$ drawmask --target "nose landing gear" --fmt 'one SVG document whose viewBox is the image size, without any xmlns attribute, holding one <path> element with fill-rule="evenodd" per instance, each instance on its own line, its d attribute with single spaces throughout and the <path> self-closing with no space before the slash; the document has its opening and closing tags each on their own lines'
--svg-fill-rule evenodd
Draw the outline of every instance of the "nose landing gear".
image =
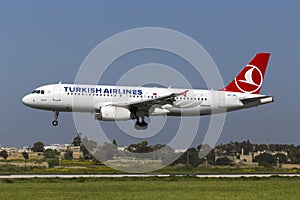
<svg viewBox="0 0 300 200">
<path fill-rule="evenodd" d="M 55 126 L 59 125 L 58 124 L 58 119 L 57 121 L 59 114 L 58 110 L 57 112 L 56 110 L 54 118 L 56 119 L 52 121 L 52 125 Z"/>
</svg>

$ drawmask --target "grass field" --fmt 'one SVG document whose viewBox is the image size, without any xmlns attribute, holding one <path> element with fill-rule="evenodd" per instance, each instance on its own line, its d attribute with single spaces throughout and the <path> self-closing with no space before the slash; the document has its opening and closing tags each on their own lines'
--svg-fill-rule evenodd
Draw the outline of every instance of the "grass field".
<svg viewBox="0 0 300 200">
<path fill-rule="evenodd" d="M 21 167 L 10 165 L 8 161 L 6 165 L 0 165 L 0 175 L 11 174 L 119 174 L 124 174 L 124 172 L 114 169 L 104 165 L 99 165 L 92 161 L 72 160 L 61 160 L 59 167 L 51 168 L 29 167 Z M 201 167 L 194 168 L 190 166 L 180 165 L 174 166 L 168 166 L 156 171 L 150 173 L 167 174 L 185 174 L 192 175 L 197 174 L 228 173 L 300 173 L 300 169 L 293 169 L 275 168 L 269 169 L 261 166 L 257 167 L 237 166 L 211 166 L 207 168 Z"/>
<path fill-rule="evenodd" d="M 0 199 L 79 199 L 169 199 L 246 199 L 300 199 L 300 178 L 285 178 L 281 177 L 261 178 L 236 178 L 238 179 L 222 178 L 217 179 L 211 178 L 179 177 L 166 177 L 162 178 L 154 177 L 149 178 L 97 178 L 51 179 L 4 179 L 0 180 Z"/>
</svg>

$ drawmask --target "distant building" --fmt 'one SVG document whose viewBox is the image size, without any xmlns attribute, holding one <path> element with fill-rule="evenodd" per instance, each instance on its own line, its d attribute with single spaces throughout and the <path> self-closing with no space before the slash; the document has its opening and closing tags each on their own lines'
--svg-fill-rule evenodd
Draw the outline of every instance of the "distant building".
<svg viewBox="0 0 300 200">
<path fill-rule="evenodd" d="M 81 150 L 80 146 L 77 146 L 71 145 L 67 147 L 69 148 L 68 149 L 72 151 L 73 153 L 73 157 L 74 159 L 78 159 L 83 157 L 83 152 Z"/>
<path fill-rule="evenodd" d="M 177 153 L 184 153 L 189 149 L 175 149 L 174 152 Z"/>
<path fill-rule="evenodd" d="M 47 146 L 44 146 L 44 148 L 45 150 L 50 149 L 54 151 L 55 150 L 59 152 L 60 154 L 60 158 L 64 158 L 64 155 L 68 148 L 68 146 L 72 145 L 70 144 L 51 144 Z"/>
<path fill-rule="evenodd" d="M 241 153 L 235 152 L 224 152 L 221 154 L 216 153 L 215 156 L 215 161 L 219 158 L 226 157 L 231 160 L 234 164 L 243 163 L 250 165 L 257 165 L 258 163 L 253 162 L 254 158 L 259 155 L 264 153 L 268 153 L 272 155 L 275 155 L 279 153 L 283 154 L 287 156 L 288 156 L 288 153 L 283 151 L 278 152 L 278 151 L 266 151 L 249 152 L 249 154 L 247 155 L 244 154 L 244 150 L 242 147 Z"/>
<path fill-rule="evenodd" d="M 72 144 L 51 144 L 48 146 L 44 146 L 45 151 L 46 150 L 48 149 L 57 150 L 59 152 L 66 152 L 67 148 Z"/>
<path fill-rule="evenodd" d="M 44 152 L 32 152 L 30 146 L 23 146 L 22 148 L 8 147 L 0 147 L 0 151 L 4 150 L 7 151 L 8 155 L 7 160 L 24 160 L 23 152 L 29 153 L 28 154 L 28 159 L 33 160 L 40 160 L 44 158 L 43 153 Z M 51 144 L 49 145 L 44 147 L 45 150 L 49 149 L 58 151 L 60 153 L 60 157 L 64 159 L 64 155 L 68 148 L 72 150 L 73 154 L 73 158 L 77 159 L 83 157 L 83 153 L 80 149 L 80 146 L 74 146 L 71 144 Z M 1 156 L 0 159 L 0 160 L 4 160 Z"/>
</svg>

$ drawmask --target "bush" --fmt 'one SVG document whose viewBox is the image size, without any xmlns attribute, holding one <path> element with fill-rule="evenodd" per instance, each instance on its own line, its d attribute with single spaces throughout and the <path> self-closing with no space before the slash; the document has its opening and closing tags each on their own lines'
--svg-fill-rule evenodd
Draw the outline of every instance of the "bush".
<svg viewBox="0 0 300 200">
<path fill-rule="evenodd" d="M 220 157 L 222 158 L 218 158 L 216 161 L 216 165 L 231 165 L 232 163 L 232 161 L 227 157 Z"/>
<path fill-rule="evenodd" d="M 51 159 L 47 159 L 46 162 L 48 163 L 49 167 L 49 168 L 53 168 L 54 166 L 58 166 L 59 164 L 59 158 L 53 158 Z"/>
<path fill-rule="evenodd" d="M 29 159 L 29 157 L 28 153 L 24 151 L 23 153 L 22 151 L 22 157 L 23 155 L 24 159 L 27 159 L 25 160 Z"/>
<path fill-rule="evenodd" d="M 56 150 L 48 149 L 44 151 L 44 158 L 49 159 L 53 159 L 58 157 L 60 153 Z"/>
<path fill-rule="evenodd" d="M 258 162 L 260 166 L 265 166 L 266 168 L 267 164 L 271 165 L 275 165 L 276 163 L 276 158 L 272 155 L 268 153 L 263 153 L 259 155 L 254 158 L 254 162 Z"/>
<path fill-rule="evenodd" d="M 8 154 L 6 150 L 4 150 L 0 152 L 0 157 L 2 157 L 6 160 L 8 156 Z"/>
</svg>

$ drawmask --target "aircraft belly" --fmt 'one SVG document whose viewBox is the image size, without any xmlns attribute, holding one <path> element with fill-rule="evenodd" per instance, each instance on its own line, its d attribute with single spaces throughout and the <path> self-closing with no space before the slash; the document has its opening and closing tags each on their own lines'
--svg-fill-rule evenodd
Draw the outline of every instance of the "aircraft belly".
<svg viewBox="0 0 300 200">
<path fill-rule="evenodd" d="M 211 109 L 210 106 L 195 106 L 197 107 L 181 109 L 179 108 L 175 108 L 167 109 L 171 112 L 167 114 L 170 116 L 192 116 L 207 115 L 211 113 Z"/>
</svg>

